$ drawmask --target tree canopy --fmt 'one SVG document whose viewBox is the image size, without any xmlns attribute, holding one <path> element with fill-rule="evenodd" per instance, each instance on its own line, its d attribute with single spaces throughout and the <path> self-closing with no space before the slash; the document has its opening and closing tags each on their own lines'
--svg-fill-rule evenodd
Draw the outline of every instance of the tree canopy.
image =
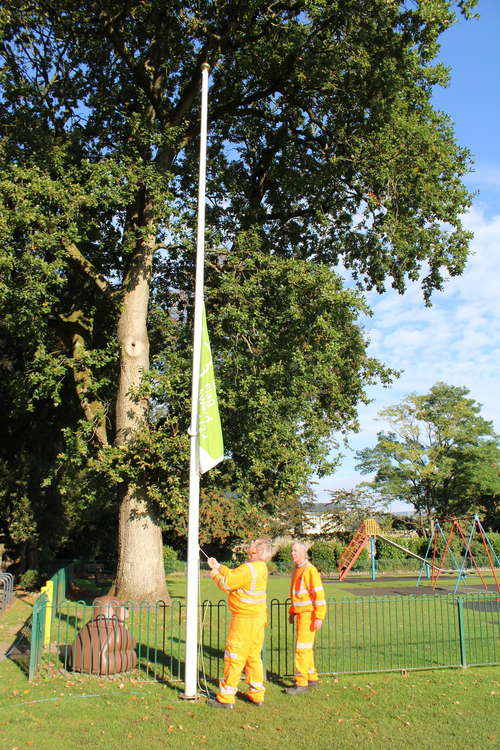
<svg viewBox="0 0 500 750">
<path fill-rule="evenodd" d="M 437 382 L 426 395 L 410 394 L 400 404 L 381 410 L 380 417 L 392 426 L 394 430 L 378 433 L 376 446 L 358 451 L 359 467 L 362 473 L 375 473 L 373 481 L 369 483 L 387 501 L 399 500 L 409 503 L 421 514 L 443 518 L 478 511 L 484 512 L 488 497 L 498 496 L 500 489 L 500 453 L 499 436 L 495 434 L 492 423 L 480 416 L 481 405 L 469 397 L 468 389 Z"/>
<path fill-rule="evenodd" d="M 392 375 L 368 356 L 358 316 L 365 309 L 360 291 L 346 290 L 333 267 L 342 262 L 363 287 L 381 291 L 390 283 L 402 293 L 408 280 L 421 277 L 424 299 L 465 267 L 469 237 L 459 218 L 471 200 L 460 179 L 470 166 L 468 153 L 456 144 L 450 119 L 429 103 L 433 86 L 446 84 L 448 71 L 435 61 L 440 33 L 454 22 L 457 10 L 469 15 L 475 0 L 296 0 L 272 2 L 261 0 L 130 0 L 6 0 L 1 7 L 0 141 L 0 335 L 1 399 L 8 437 L 0 456 L 2 519 L 16 539 L 40 546 L 50 526 L 55 548 L 103 526 L 109 531 L 117 517 L 119 560 L 115 591 L 128 598 L 165 597 L 160 530 L 173 527 L 186 502 L 191 331 L 201 64 L 210 63 L 206 299 L 228 460 L 206 480 L 206 487 L 226 498 L 230 492 L 268 512 L 301 494 L 311 474 L 331 471 L 332 433 L 356 428 L 356 409 L 369 383 Z"/>
</svg>

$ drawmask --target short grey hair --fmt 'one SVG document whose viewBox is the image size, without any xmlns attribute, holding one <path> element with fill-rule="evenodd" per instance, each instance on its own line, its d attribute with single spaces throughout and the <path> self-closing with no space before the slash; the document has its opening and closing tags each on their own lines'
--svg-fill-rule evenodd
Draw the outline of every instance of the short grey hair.
<svg viewBox="0 0 500 750">
<path fill-rule="evenodd" d="M 300 540 L 293 540 L 291 547 L 292 546 L 296 545 L 302 548 L 306 553 L 307 554 L 308 553 L 308 549 L 307 544 Z"/>
<path fill-rule="evenodd" d="M 256 547 L 258 558 L 259 560 L 267 562 L 272 556 L 272 544 L 268 539 L 259 538 L 253 541 Z"/>
</svg>

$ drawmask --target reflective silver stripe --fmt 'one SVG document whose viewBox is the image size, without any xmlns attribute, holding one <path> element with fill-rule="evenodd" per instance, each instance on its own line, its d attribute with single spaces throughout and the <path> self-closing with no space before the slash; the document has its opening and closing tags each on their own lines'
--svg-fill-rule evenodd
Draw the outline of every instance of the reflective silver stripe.
<svg viewBox="0 0 500 750">
<path fill-rule="evenodd" d="M 312 644 L 311 643 L 303 642 L 297 642 L 296 645 L 296 649 L 302 649 L 302 650 L 306 649 L 310 649 L 312 648 Z"/>
<path fill-rule="evenodd" d="M 256 589 L 257 581 L 257 575 L 251 562 L 244 563 L 248 566 L 251 575 L 251 579 L 250 589 L 242 589 L 244 588 L 237 589 L 235 593 L 239 596 L 240 602 L 257 605 L 266 603 L 266 593 L 265 589 Z"/>
<path fill-rule="evenodd" d="M 247 562 L 246 564 L 248 567 L 250 571 L 252 580 L 251 587 L 250 591 L 255 591 L 256 585 L 256 573 L 251 563 Z"/>
<path fill-rule="evenodd" d="M 314 592 L 323 592 L 324 590 L 322 586 L 318 586 L 313 589 Z"/>
<path fill-rule="evenodd" d="M 298 607 L 302 606 L 311 605 L 312 604 L 311 600 L 305 600 L 301 602 L 293 602 L 293 606 Z"/>
<path fill-rule="evenodd" d="M 316 600 L 315 603 L 317 606 L 320 605 L 326 605 L 326 600 Z"/>
<path fill-rule="evenodd" d="M 238 592 L 244 594 L 251 596 L 257 597 L 260 596 L 265 595 L 265 590 L 252 590 L 238 589 Z"/>
<path fill-rule="evenodd" d="M 238 659 L 239 657 L 240 656 L 236 653 L 232 652 L 226 650 L 224 653 L 224 657 L 231 659 Z"/>
<path fill-rule="evenodd" d="M 297 595 L 303 595 L 308 593 L 308 591 L 305 587 L 301 587 L 303 588 L 295 589 L 294 593 Z"/>
<path fill-rule="evenodd" d="M 232 695 L 236 694 L 237 690 L 237 688 L 232 687 L 224 685 L 220 685 L 220 693 L 226 695 Z"/>
<path fill-rule="evenodd" d="M 249 688 L 249 692 L 254 691 L 259 691 L 264 689 L 264 686 L 262 682 L 251 682 Z"/>
</svg>

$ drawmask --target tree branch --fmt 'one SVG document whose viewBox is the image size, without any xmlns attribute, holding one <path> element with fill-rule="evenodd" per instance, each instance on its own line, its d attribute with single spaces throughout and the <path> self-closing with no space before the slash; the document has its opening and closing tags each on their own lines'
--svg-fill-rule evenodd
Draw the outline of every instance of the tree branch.
<svg viewBox="0 0 500 750">
<path fill-rule="evenodd" d="M 100 291 L 108 295 L 114 294 L 113 288 L 103 275 L 98 272 L 90 261 L 85 257 L 74 243 L 64 239 L 62 241 L 63 245 L 69 256 L 80 268 L 95 284 Z"/>
<path fill-rule="evenodd" d="M 77 310 L 68 315 L 59 314 L 59 319 L 64 325 L 64 330 L 69 337 L 72 355 L 71 362 L 76 392 L 86 419 L 94 425 L 94 433 L 101 447 L 108 445 L 105 408 L 103 403 L 96 398 L 89 398 L 88 393 L 93 381 L 92 370 L 85 364 L 84 357 L 86 350 L 86 336 L 90 333 L 91 325 L 82 310 Z"/>
</svg>

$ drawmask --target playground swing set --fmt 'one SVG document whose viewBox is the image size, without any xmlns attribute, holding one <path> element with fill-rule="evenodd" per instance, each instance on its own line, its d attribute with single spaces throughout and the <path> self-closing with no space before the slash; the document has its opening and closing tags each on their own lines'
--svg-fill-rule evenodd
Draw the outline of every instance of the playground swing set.
<svg viewBox="0 0 500 750">
<path fill-rule="evenodd" d="M 422 565 L 416 585 L 420 585 L 423 574 L 432 581 L 432 587 L 434 591 L 441 573 L 457 574 L 457 578 L 454 591 L 456 593 L 460 584 L 465 580 L 467 573 L 474 569 L 486 590 L 487 586 L 482 571 L 472 550 L 472 544 L 475 539 L 479 539 L 483 546 L 490 570 L 493 576 L 500 600 L 500 583 L 496 573 L 496 568 L 500 568 L 500 561 L 476 513 L 472 518 L 460 518 L 453 517 L 447 521 L 434 520 L 432 531 L 424 558 L 383 535 L 377 521 L 373 519 L 364 520 L 359 526 L 338 561 L 339 581 L 343 581 L 356 562 L 365 546 L 370 545 L 372 580 L 376 580 L 375 541 L 377 537 L 388 544 L 421 561 Z M 460 561 L 457 560 L 451 547 L 453 538 L 458 535 L 465 550 Z M 448 557 L 452 560 L 453 568 L 445 568 Z M 447 533 L 442 529 L 445 523 L 451 524 Z M 463 531 L 470 520 L 472 523 L 467 533 Z M 444 548 L 442 553 L 439 552 L 439 541 L 442 541 Z"/>
</svg>

